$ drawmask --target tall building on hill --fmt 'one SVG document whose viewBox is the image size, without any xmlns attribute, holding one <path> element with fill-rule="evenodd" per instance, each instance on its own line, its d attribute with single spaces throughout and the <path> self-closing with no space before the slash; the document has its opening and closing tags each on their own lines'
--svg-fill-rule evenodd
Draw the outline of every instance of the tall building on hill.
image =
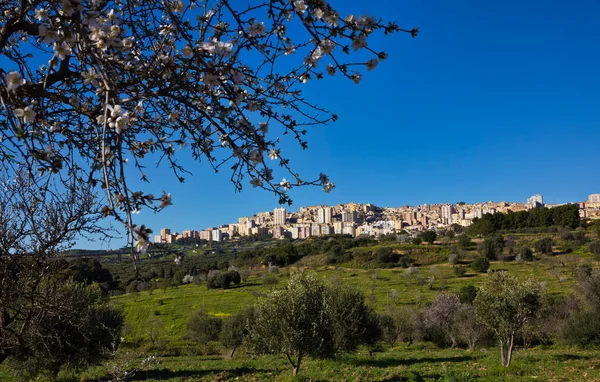
<svg viewBox="0 0 600 382">
<path fill-rule="evenodd" d="M 318 222 L 321 224 L 327 224 L 331 223 L 332 215 L 332 211 L 330 207 L 323 207 L 318 210 Z"/>
<path fill-rule="evenodd" d="M 442 222 L 443 224 L 447 224 L 451 223 L 452 215 L 454 213 L 454 209 L 453 206 L 449 205 L 443 205 L 441 208 L 441 214 Z"/>
<path fill-rule="evenodd" d="M 287 213 L 285 208 L 281 207 L 283 208 L 275 208 L 274 211 L 274 225 L 285 225 Z"/>
<path fill-rule="evenodd" d="M 342 212 L 342 222 L 355 222 L 356 218 L 356 214 L 354 211 L 350 212 L 346 211 L 347 212 Z"/>
<path fill-rule="evenodd" d="M 543 199 L 542 195 L 538 194 L 536 194 L 527 199 L 527 209 L 529 209 L 540 208 L 544 206 Z"/>
</svg>

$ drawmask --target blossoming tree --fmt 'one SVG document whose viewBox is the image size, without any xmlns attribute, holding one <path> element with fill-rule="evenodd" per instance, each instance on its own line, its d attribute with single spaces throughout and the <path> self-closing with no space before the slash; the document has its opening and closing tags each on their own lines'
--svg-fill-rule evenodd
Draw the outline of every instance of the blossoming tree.
<svg viewBox="0 0 600 382">
<path fill-rule="evenodd" d="M 364 71 L 374 69 L 388 54 L 369 45 L 369 37 L 376 33 L 406 32 L 416 37 L 417 29 L 408 30 L 370 16 L 341 15 L 325 0 L 260 0 L 242 3 L 229 0 L 182 1 L 176 0 L 65 0 L 56 1 L 7 0 L 0 5 L 0 162 L 5 172 L 17 165 L 25 166 L 30 173 L 50 174 L 77 173 L 79 182 L 102 188 L 107 195 L 102 214 L 115 217 L 126 226 L 131 244 L 136 240 L 140 251 L 147 247 L 150 230 L 132 222 L 132 212 L 144 208 L 161 209 L 172 203 L 170 194 L 155 196 L 130 186 L 128 179 L 135 170 L 143 181 L 149 181 L 145 167 L 159 163 L 169 166 L 178 180 L 182 182 L 190 170 L 181 163 L 182 152 L 207 163 L 216 171 L 227 165 L 236 191 L 248 184 L 274 192 L 282 204 L 291 202 L 286 192 L 291 188 L 304 185 L 320 185 L 328 193 L 335 185 L 323 174 L 308 181 L 293 170 L 274 134 L 288 134 L 306 149 L 306 128 L 335 121 L 337 117 L 304 98 L 301 84 L 330 75 L 340 75 L 358 84 Z M 284 180 L 274 179 L 273 168 L 286 172 Z"/>
</svg>

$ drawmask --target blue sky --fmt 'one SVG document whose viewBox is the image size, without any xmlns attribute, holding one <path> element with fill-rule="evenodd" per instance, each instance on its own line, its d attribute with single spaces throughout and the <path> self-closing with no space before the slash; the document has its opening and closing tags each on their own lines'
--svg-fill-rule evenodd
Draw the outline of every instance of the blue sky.
<svg viewBox="0 0 600 382">
<path fill-rule="evenodd" d="M 559 1 L 444 1 L 331 0 L 341 13 L 368 14 L 394 20 L 407 29 L 418 26 L 421 32 L 415 40 L 404 34 L 372 39 L 370 46 L 389 52 L 389 59 L 381 63 L 373 72 L 365 73 L 361 85 L 335 78 L 307 85 L 305 93 L 311 100 L 339 114 L 339 122 L 311 130 L 308 136 L 309 150 L 292 149 L 292 162 L 305 179 L 314 178 L 322 171 L 331 177 L 337 188 L 329 195 L 316 188 L 301 188 L 292 191 L 293 211 L 304 205 L 368 202 L 383 206 L 393 206 L 462 201 L 475 202 L 492 200 L 523 201 L 533 193 L 541 193 L 548 203 L 584 200 L 588 194 L 600 192 L 600 72 L 600 29 L 597 24 L 600 6 L 597 0 Z M 195 175 L 179 186 L 166 169 L 153 171 L 150 190 L 159 193 L 163 190 L 172 193 L 174 205 L 158 214 L 143 210 L 136 219 L 157 231 L 163 226 L 174 230 L 199 229 L 236 221 L 238 217 L 276 208 L 278 199 L 271 194 L 247 188 L 237 195 L 226 173 L 215 174 L 203 164 L 189 164 Z M 77 247 L 99 247 L 99 243 L 80 242 Z M 114 247 L 124 243 L 114 240 L 109 246 Z"/>
</svg>

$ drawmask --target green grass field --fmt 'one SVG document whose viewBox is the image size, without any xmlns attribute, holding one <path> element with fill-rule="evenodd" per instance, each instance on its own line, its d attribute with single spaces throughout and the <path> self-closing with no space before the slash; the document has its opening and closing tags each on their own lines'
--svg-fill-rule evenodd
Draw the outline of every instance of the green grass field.
<svg viewBox="0 0 600 382">
<path fill-rule="evenodd" d="M 239 351 L 232 360 L 218 343 L 210 344 L 209 349 L 188 342 L 185 337 L 187 322 L 193 313 L 201 309 L 214 316 L 223 317 L 234 314 L 252 304 L 275 286 L 261 285 L 264 269 L 256 271 L 242 285 L 229 289 L 208 290 L 205 284 L 192 284 L 123 295 L 112 298 L 113 303 L 123 308 L 126 320 L 125 343 L 120 357 L 124 359 L 131 352 L 138 360 L 150 354 L 157 355 L 158 363 L 138 373 L 132 380 L 173 381 L 218 381 L 231 379 L 248 381 L 295 380 L 376 381 L 417 381 L 424 380 L 457 381 L 600 381 L 600 351 L 559 346 L 518 349 L 512 365 L 507 369 L 500 366 L 498 349 L 481 349 L 471 352 L 461 349 L 440 349 L 429 343 L 403 344 L 390 349 L 383 347 L 371 357 L 366 351 L 341 355 L 332 360 L 305 360 L 300 377 L 293 379 L 291 369 L 284 356 L 268 356 L 256 357 Z M 480 284 L 488 275 L 469 270 L 464 277 L 456 277 L 452 265 L 443 262 L 448 253 L 438 250 L 425 250 L 413 255 L 419 264 L 437 264 L 420 266 L 418 274 L 409 276 L 406 268 L 366 269 L 327 266 L 303 267 L 317 272 L 319 276 L 332 282 L 355 286 L 363 291 L 368 302 L 382 312 L 388 304 L 423 306 L 442 291 L 457 293 L 463 286 Z M 531 262 L 492 262 L 491 270 L 503 269 L 520 277 L 533 277 L 544 283 L 549 294 L 554 295 L 571 293 L 575 284 L 574 267 L 578 264 L 589 264 L 597 268 L 599 264 L 586 256 L 574 255 L 547 257 Z M 100 366 L 72 375 L 60 374 L 63 381 L 93 380 L 108 380 L 106 369 Z M 298 267 L 281 268 L 277 275 L 280 285 L 285 283 L 291 272 L 299 271 Z M 0 380 L 16 380 L 7 366 L 0 367 Z M 304 258 L 300 264 L 322 264 L 322 257 Z M 149 335 L 153 331 L 161 346 L 149 346 Z"/>
</svg>

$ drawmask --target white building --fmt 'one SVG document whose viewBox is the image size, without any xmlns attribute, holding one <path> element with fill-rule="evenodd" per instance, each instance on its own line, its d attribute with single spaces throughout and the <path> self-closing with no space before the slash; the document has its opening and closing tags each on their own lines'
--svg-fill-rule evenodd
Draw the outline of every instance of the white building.
<svg viewBox="0 0 600 382">
<path fill-rule="evenodd" d="M 223 236 L 222 233 L 223 232 L 219 229 L 213 229 L 211 234 L 213 242 L 214 241 L 221 241 Z"/>
<path fill-rule="evenodd" d="M 332 215 L 332 211 L 330 207 L 323 207 L 318 210 L 318 222 L 321 224 L 327 224 L 331 223 Z"/>
<path fill-rule="evenodd" d="M 536 194 L 527 199 L 527 209 L 540 208 L 544 206 L 543 199 L 542 195 L 538 194 Z"/>
<path fill-rule="evenodd" d="M 286 223 L 286 218 L 287 216 L 286 209 L 282 207 L 283 208 L 275 208 L 274 211 L 274 225 L 285 225 Z"/>
</svg>

